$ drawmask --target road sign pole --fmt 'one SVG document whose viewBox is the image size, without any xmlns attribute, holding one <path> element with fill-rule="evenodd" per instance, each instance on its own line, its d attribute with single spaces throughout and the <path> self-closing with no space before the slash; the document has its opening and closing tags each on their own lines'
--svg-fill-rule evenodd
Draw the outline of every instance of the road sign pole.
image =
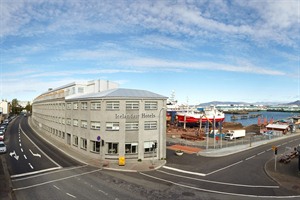
<svg viewBox="0 0 300 200">
<path fill-rule="evenodd" d="M 275 166 L 275 172 L 277 170 L 276 166 L 277 160 L 277 155 L 275 153 L 275 163 L 274 168 Z"/>
</svg>

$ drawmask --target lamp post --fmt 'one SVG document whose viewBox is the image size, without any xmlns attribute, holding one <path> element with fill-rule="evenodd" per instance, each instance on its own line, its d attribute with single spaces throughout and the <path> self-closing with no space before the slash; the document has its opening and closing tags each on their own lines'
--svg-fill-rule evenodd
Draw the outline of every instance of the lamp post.
<svg viewBox="0 0 300 200">
<path fill-rule="evenodd" d="M 158 159 L 160 159 L 161 151 L 162 147 L 161 140 L 162 130 L 162 126 L 163 124 L 161 122 L 162 119 L 164 119 L 164 117 L 161 117 L 161 113 L 165 108 L 166 110 L 166 107 L 162 107 L 159 112 L 159 120 L 158 118 L 159 122 L 159 134 L 158 141 L 159 139 L 157 147 L 158 151 Z"/>
</svg>

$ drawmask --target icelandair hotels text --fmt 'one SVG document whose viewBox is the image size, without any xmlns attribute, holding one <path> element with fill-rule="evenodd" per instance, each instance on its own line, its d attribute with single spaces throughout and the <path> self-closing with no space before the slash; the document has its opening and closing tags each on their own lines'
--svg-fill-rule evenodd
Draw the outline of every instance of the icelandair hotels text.
<svg viewBox="0 0 300 200">
<path fill-rule="evenodd" d="M 137 119 L 141 116 L 141 118 L 155 118 L 155 114 L 151 113 L 151 114 L 142 113 L 141 115 L 138 114 L 115 114 L 115 118 L 118 119 Z"/>
</svg>

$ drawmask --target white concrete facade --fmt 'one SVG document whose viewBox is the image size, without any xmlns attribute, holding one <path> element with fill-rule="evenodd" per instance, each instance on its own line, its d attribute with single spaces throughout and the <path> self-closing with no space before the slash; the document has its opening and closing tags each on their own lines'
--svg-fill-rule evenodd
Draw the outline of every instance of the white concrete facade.
<svg viewBox="0 0 300 200">
<path fill-rule="evenodd" d="M 35 99 L 32 106 L 32 118 L 35 124 L 40 127 L 44 134 L 50 134 L 55 136 L 58 141 L 66 144 L 84 154 L 92 158 L 98 158 L 102 160 L 107 160 L 118 161 L 120 157 L 125 157 L 126 161 L 138 162 L 138 160 L 157 159 L 166 159 L 166 112 L 165 105 L 168 98 L 145 90 L 124 89 L 118 88 L 117 84 L 105 81 L 89 81 L 91 82 L 81 84 L 73 83 L 56 89 L 50 90 Z"/>
</svg>

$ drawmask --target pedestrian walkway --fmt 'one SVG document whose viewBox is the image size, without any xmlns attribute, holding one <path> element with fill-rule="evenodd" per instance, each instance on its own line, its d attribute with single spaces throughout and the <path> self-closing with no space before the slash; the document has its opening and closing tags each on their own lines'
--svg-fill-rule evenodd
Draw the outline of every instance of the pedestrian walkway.
<svg viewBox="0 0 300 200">
<path fill-rule="evenodd" d="M 297 137 L 298 137 L 300 132 L 298 130 L 298 132 L 273 139 L 269 140 L 264 140 L 251 143 L 251 145 L 249 144 L 245 144 L 232 146 L 224 148 L 208 149 L 203 149 L 203 150 L 198 152 L 197 155 L 199 155 L 207 157 L 220 157 L 229 155 L 244 151 L 257 147 L 263 145 L 277 141 L 288 138 Z"/>
<path fill-rule="evenodd" d="M 176 150 L 180 150 L 186 153 L 191 154 L 197 153 L 203 149 L 199 148 L 187 146 L 179 145 L 173 145 L 171 146 L 166 147 L 168 148 L 168 149 L 176 151 Z"/>
</svg>

